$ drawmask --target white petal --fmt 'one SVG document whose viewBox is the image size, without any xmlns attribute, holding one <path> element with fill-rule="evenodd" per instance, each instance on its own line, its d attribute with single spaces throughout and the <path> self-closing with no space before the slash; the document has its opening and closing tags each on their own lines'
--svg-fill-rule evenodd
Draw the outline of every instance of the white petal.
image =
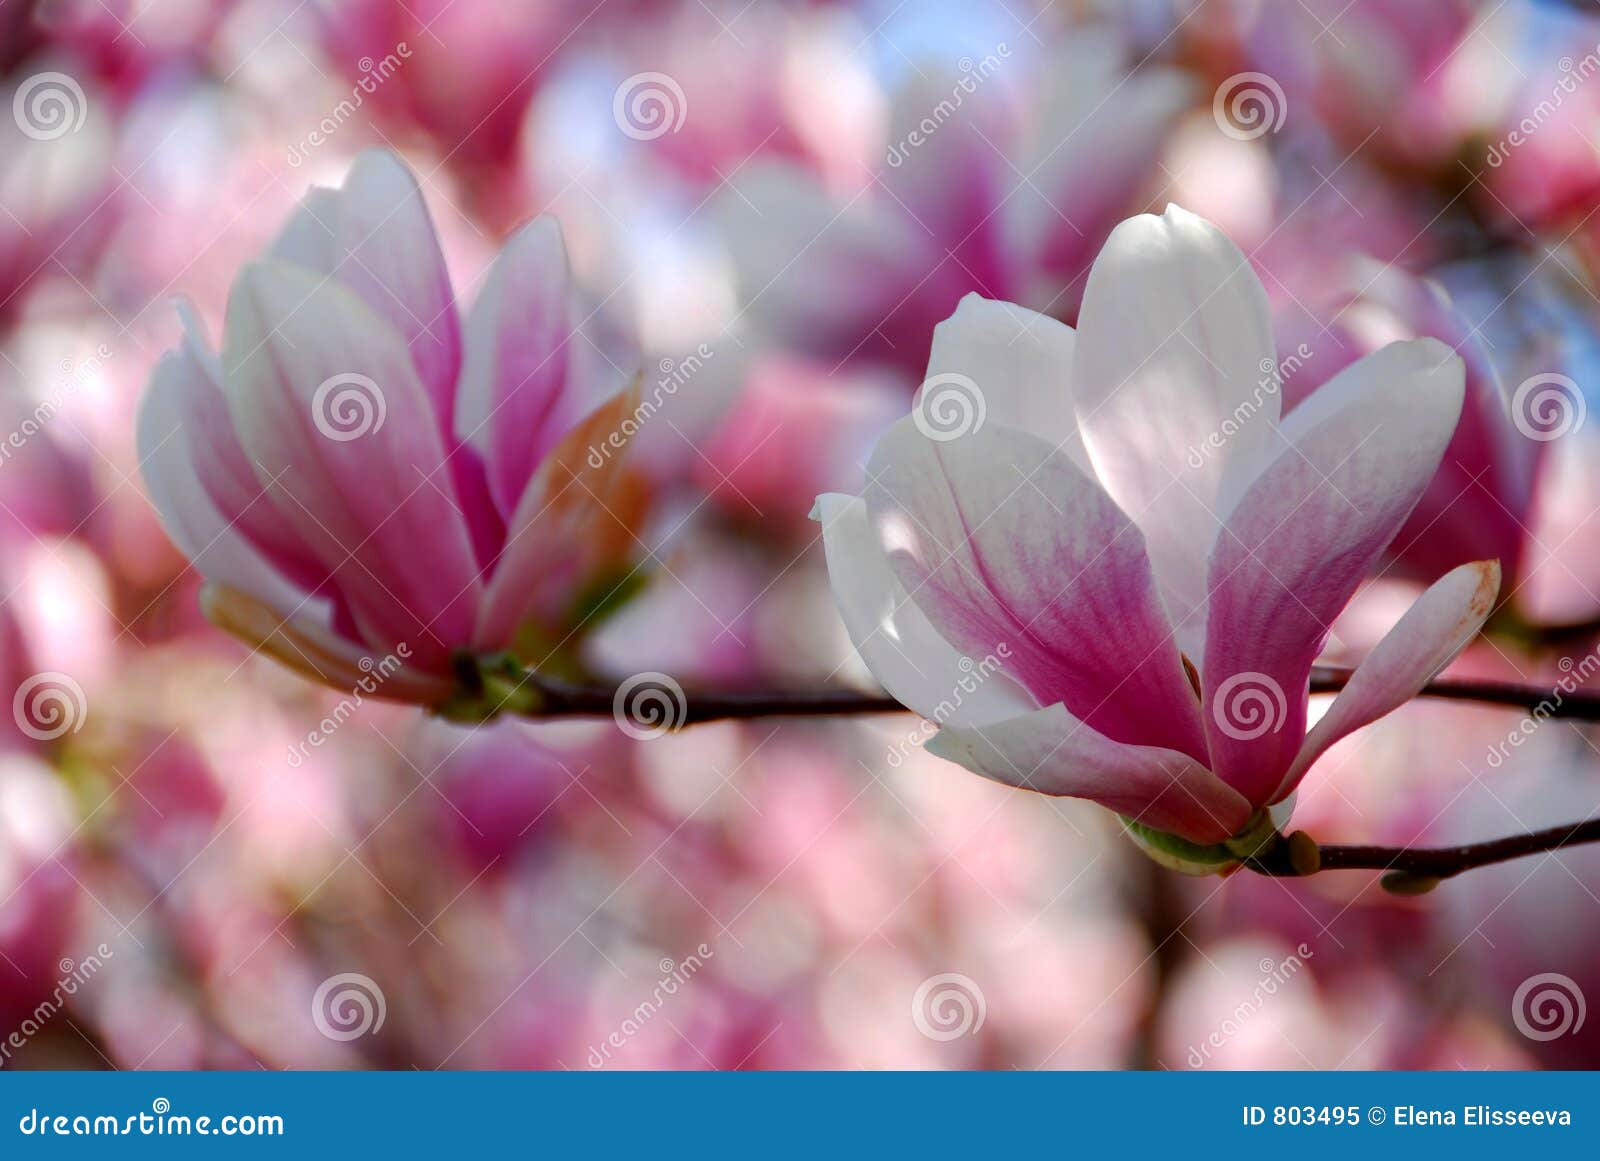
<svg viewBox="0 0 1600 1161">
<path fill-rule="evenodd" d="M 1493 608 L 1502 578 L 1498 561 L 1480 561 L 1457 567 L 1428 589 L 1361 663 L 1322 718 L 1307 735 L 1275 798 L 1294 788 L 1317 758 L 1338 740 L 1405 704 L 1472 641 Z"/>
<path fill-rule="evenodd" d="M 873 675 L 889 694 L 930 721 L 959 725 L 977 725 L 1027 712 L 1035 703 L 1001 672 L 974 678 L 974 662 L 945 641 L 900 585 L 870 524 L 864 500 L 854 496 L 827 494 L 819 496 L 812 516 L 821 523 L 830 584 L 851 641 Z M 963 691 L 976 682 L 973 692 Z"/>
<path fill-rule="evenodd" d="M 1202 843 L 1217 843 L 1237 833 L 1246 823 L 1252 810 L 1246 800 L 1187 755 L 1163 748 L 1116 743 L 1073 716 L 1060 704 L 987 726 L 943 729 L 925 745 L 929 751 L 1001 783 L 1053 795 L 1087 798 L 1145 825 Z"/>
<path fill-rule="evenodd" d="M 1206 559 L 1226 512 L 1224 496 L 1237 493 L 1229 477 L 1254 477 L 1276 446 L 1273 435 L 1280 409 L 1266 294 L 1244 255 L 1217 228 L 1174 205 L 1160 218 L 1145 214 L 1120 224 L 1091 268 L 1079 321 L 1073 387 L 1083 437 L 1096 469 L 1109 492 L 1144 531 L 1163 596 L 1191 656 L 1201 650 L 1204 603 Z"/>
<path fill-rule="evenodd" d="M 934 385 L 949 375 L 970 381 L 983 401 L 986 421 L 1001 423 L 1038 436 L 1059 447 L 1087 474 L 1093 475 L 1079 432 L 1072 398 L 1071 377 L 1075 338 L 1073 329 L 1049 317 L 1012 304 L 986 299 L 974 293 L 964 297 L 953 315 L 935 328 L 925 384 Z"/>
</svg>

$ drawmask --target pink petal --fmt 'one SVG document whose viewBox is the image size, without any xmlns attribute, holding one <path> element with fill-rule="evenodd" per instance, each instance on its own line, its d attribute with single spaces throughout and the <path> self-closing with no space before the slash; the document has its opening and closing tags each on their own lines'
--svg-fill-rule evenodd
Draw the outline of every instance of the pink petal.
<svg viewBox="0 0 1600 1161">
<path fill-rule="evenodd" d="M 901 584 L 945 640 L 976 661 L 1005 646 L 1014 654 L 1006 669 L 1043 705 L 1063 700 L 1069 710 L 1115 740 L 1163 745 L 1201 756 L 1204 752 L 1198 709 L 1160 606 L 1139 531 L 1095 483 L 1052 446 L 1027 434 L 991 424 L 943 443 L 926 437 L 909 417 L 898 422 L 881 440 L 870 464 L 866 498 L 873 525 Z"/>
<path fill-rule="evenodd" d="M 1385 715 L 1407 702 L 1473 640 L 1494 606 L 1502 575 L 1497 561 L 1480 561 L 1457 567 L 1429 588 L 1361 663 L 1323 717 L 1307 735 L 1291 767 L 1273 796 L 1274 802 L 1290 794 L 1320 755 L 1342 738 Z"/>
<path fill-rule="evenodd" d="M 582 630 L 580 602 L 596 584 L 618 584 L 639 542 L 636 530 L 644 515 L 642 485 L 625 467 L 626 423 L 640 403 L 637 385 L 605 402 L 569 431 L 543 461 L 508 522 L 508 536 L 484 598 L 473 640 L 479 650 L 517 649 L 525 661 L 537 666 Z M 532 629 L 533 653 L 518 639 L 524 629 Z"/>
<path fill-rule="evenodd" d="M 146 489 L 171 539 L 204 577 L 256 595 L 260 600 L 291 609 L 304 601 L 308 590 L 286 579 L 298 558 L 292 553 L 275 563 L 255 539 L 244 535 L 238 519 L 245 513 L 268 525 L 283 521 L 266 499 L 234 507 L 235 498 L 252 485 L 261 490 L 252 473 L 245 481 L 234 475 L 239 461 L 247 472 L 250 467 L 234 440 L 223 397 L 191 350 L 185 347 L 165 355 L 157 365 L 137 413 L 138 452 Z M 213 461 L 203 476 L 198 457 L 208 453 Z M 288 544 L 304 553 L 292 535 Z M 231 506 L 226 513 L 218 497 Z"/>
<path fill-rule="evenodd" d="M 1270 800 L 1303 740 L 1308 673 L 1334 620 L 1418 500 L 1435 471 L 1459 416 L 1463 395 L 1463 364 L 1448 348 L 1432 339 L 1393 344 L 1347 368 L 1294 412 L 1283 431 L 1295 441 L 1258 478 L 1232 512 L 1211 556 L 1204 690 L 1213 769 L 1255 804 Z"/>
<path fill-rule="evenodd" d="M 1279 400 L 1272 374 L 1275 364 L 1266 295 L 1244 255 L 1217 228 L 1173 205 L 1160 218 L 1145 214 L 1118 225 L 1091 268 L 1079 321 L 1073 383 L 1082 435 L 1105 489 L 1143 530 L 1160 588 L 1185 650 L 1200 660 L 1207 558 L 1225 513 L 1225 498 L 1231 478 L 1251 479 L 1277 446 L 1273 431 L 1279 415 Z"/>
<path fill-rule="evenodd" d="M 926 743 L 927 750 L 1001 783 L 1050 795 L 1087 798 L 1142 824 L 1201 843 L 1218 843 L 1242 831 L 1252 811 L 1246 800 L 1188 755 L 1159 747 L 1117 743 L 1078 720 L 1059 704 L 1021 716 L 981 727 L 946 727 Z"/>
<path fill-rule="evenodd" d="M 568 378 L 568 346 L 571 330 L 567 257 L 558 223 L 551 217 L 539 217 L 516 233 L 496 260 L 466 323 L 466 343 L 454 428 L 462 439 L 480 450 L 486 465 L 490 490 L 502 514 L 509 516 L 543 457 L 576 417 L 566 390 Z"/>
<path fill-rule="evenodd" d="M 339 690 L 362 690 L 365 695 L 432 706 L 447 700 L 454 687 L 449 678 L 409 663 L 409 648 L 397 644 L 396 651 L 375 657 L 372 649 L 332 631 L 305 608 L 296 608 L 286 615 L 254 596 L 219 584 L 206 584 L 200 592 L 201 607 L 209 621 L 263 653 L 307 677 Z"/>
<path fill-rule="evenodd" d="M 1006 676 L 1003 658 L 996 671 L 962 654 L 940 635 L 898 581 L 869 522 L 866 504 L 859 497 L 829 494 L 818 497 L 813 516 L 821 522 L 830 586 L 853 646 L 879 683 L 895 698 L 928 720 L 949 725 L 977 725 L 1015 716 L 1035 707 L 1030 697 Z"/>
<path fill-rule="evenodd" d="M 335 247 L 337 276 L 400 334 L 408 348 L 417 374 L 447 431 L 453 417 L 455 389 L 461 358 L 460 326 L 453 291 L 439 240 L 415 177 L 392 152 L 371 148 L 358 156 L 339 195 Z"/>
<path fill-rule="evenodd" d="M 151 444 L 170 438 L 189 458 L 193 473 L 233 535 L 243 535 L 287 578 L 306 591 L 315 591 L 329 580 L 328 570 L 320 564 L 270 500 L 238 440 L 222 385 L 223 371 L 218 355 L 210 348 L 188 303 L 178 304 L 185 331 L 183 345 L 159 364 L 142 410 L 142 422 L 151 423 Z"/>
<path fill-rule="evenodd" d="M 423 664 L 437 664 L 467 642 L 480 587 L 474 557 L 445 458 L 446 449 L 432 409 L 397 334 L 348 291 L 297 266 L 269 262 L 246 267 L 229 301 L 224 353 L 230 408 L 241 443 L 279 511 L 333 575 L 363 633 L 377 645 L 406 640 Z"/>
</svg>

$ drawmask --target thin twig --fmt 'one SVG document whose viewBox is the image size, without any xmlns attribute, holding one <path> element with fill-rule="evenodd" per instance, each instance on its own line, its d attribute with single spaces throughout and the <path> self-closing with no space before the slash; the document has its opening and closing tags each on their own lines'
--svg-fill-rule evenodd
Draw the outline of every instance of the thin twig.
<svg viewBox="0 0 1600 1161">
<path fill-rule="evenodd" d="M 1580 691 L 1566 692 L 1546 687 L 1507 682 L 1453 679 L 1431 681 L 1417 695 L 1437 699 L 1468 701 L 1540 712 L 1545 717 L 1600 722 L 1600 694 Z M 1353 671 L 1336 667 L 1318 666 L 1313 668 L 1310 685 L 1311 693 L 1337 692 L 1347 684 Z"/>
<path fill-rule="evenodd" d="M 1279 843 L 1259 859 L 1247 861 L 1244 865 L 1257 873 L 1279 877 L 1297 877 L 1321 871 L 1347 869 L 1388 871 L 1390 888 L 1405 891 L 1426 889 L 1439 881 L 1479 867 L 1592 842 L 1600 841 L 1600 817 L 1479 843 L 1437 848 L 1398 848 L 1350 845 L 1326 845 L 1318 847 L 1313 860 L 1290 859 L 1291 842 Z"/>
</svg>

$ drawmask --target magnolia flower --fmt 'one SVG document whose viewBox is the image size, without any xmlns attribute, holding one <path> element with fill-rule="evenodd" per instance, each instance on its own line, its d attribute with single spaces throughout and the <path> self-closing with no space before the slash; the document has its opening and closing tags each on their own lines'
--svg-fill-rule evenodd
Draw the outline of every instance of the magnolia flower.
<svg viewBox="0 0 1600 1161">
<path fill-rule="evenodd" d="M 1406 702 L 1476 634 L 1499 588 L 1495 561 L 1457 567 L 1425 593 L 1365 660 L 1328 712 L 1308 731 L 1308 676 L 1332 623 L 1433 478 L 1463 405 L 1462 362 L 1437 340 L 1396 342 L 1347 368 L 1281 422 L 1266 295 L 1243 255 L 1212 225 L 1175 207 L 1119 225 L 1091 269 L 1078 330 L 1017 307 L 970 296 L 935 333 L 928 374 L 913 415 L 895 423 L 872 454 L 863 496 L 823 495 L 818 502 L 833 593 L 856 649 L 887 691 L 940 727 L 929 749 L 991 779 L 1052 794 L 1089 798 L 1129 818 L 1140 835 L 1192 869 L 1222 859 L 1197 847 L 1257 833 L 1329 744 Z"/>
<path fill-rule="evenodd" d="M 510 238 L 462 321 L 432 223 L 414 177 L 393 155 L 373 150 L 358 158 L 342 190 L 314 189 L 263 258 L 243 269 L 230 294 L 220 357 L 190 318 L 183 344 L 158 363 L 139 418 L 140 454 L 149 491 L 175 541 L 206 578 L 201 601 L 210 620 L 296 669 L 340 687 L 379 685 L 372 694 L 433 704 L 450 696 L 453 655 L 521 649 L 535 664 L 567 637 L 583 588 L 618 566 L 628 546 L 635 500 L 617 454 L 587 456 L 621 426 L 632 392 L 592 405 L 606 378 L 585 368 L 593 349 L 575 340 L 563 240 L 553 220 L 538 218 Z"/>
<path fill-rule="evenodd" d="M 723 201 L 729 244 L 752 316 L 796 350 L 832 362 L 861 358 L 919 370 L 930 329 L 967 293 L 1047 303 L 1053 312 L 1070 314 L 1084 268 L 1107 233 L 1133 204 L 1191 90 L 1179 74 L 1151 64 L 1125 71 L 1123 46 L 1112 36 L 1083 30 L 1075 34 L 1027 98 L 1012 105 L 1003 99 L 1010 52 L 1004 45 L 957 77 L 921 72 L 897 97 L 890 113 L 883 165 L 866 193 L 836 199 L 799 169 L 769 161 L 750 164 Z"/>
</svg>

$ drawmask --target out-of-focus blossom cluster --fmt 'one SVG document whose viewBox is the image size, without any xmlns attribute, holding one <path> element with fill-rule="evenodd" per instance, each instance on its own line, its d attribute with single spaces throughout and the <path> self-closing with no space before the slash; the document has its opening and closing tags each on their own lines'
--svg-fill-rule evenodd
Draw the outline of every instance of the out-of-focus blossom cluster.
<svg viewBox="0 0 1600 1161">
<path fill-rule="evenodd" d="M 731 721 L 669 732 L 685 689 L 857 687 L 918 656 L 899 636 L 857 651 L 835 608 L 814 497 L 895 488 L 893 442 L 966 465 L 963 486 L 908 512 L 940 546 L 945 579 L 1084 516 L 1078 465 L 1028 492 L 1027 525 L 978 534 L 949 515 L 963 495 L 1030 489 L 1025 454 L 1060 435 L 1028 390 L 1068 371 L 1097 464 L 1113 443 L 1140 468 L 1093 493 L 1105 511 L 1211 538 L 1147 466 L 1167 457 L 1217 484 L 1258 409 L 1308 428 L 1388 343 L 1459 359 L 1460 423 L 1419 422 L 1401 486 L 1414 508 L 1376 513 L 1337 595 L 1301 577 L 1333 662 L 1362 662 L 1440 576 L 1464 608 L 1486 591 L 1472 562 L 1499 560 L 1500 596 L 1451 673 L 1563 689 L 1600 688 L 1600 217 L 1600 16 L 1534 0 L 1140 0 L 1134 3 L 620 0 L 573 6 L 524 0 L 15 0 L 0 7 L 0 702 L 0 929 L 0 1068 L 1593 1067 L 1600 1058 L 1600 971 L 1600 855 L 1579 849 L 1472 873 L 1418 898 L 1383 894 L 1369 873 L 1177 878 L 1143 858 L 1107 811 L 974 778 L 952 762 L 944 700 L 996 696 L 985 657 L 951 651 L 918 715 Z M 1322 757 L 1273 752 L 1247 795 L 1220 788 L 1231 830 L 1270 802 L 1324 842 L 1453 844 L 1594 817 L 1600 809 L 1600 739 L 1586 726 L 1463 703 L 1413 702 L 1353 735 L 1318 695 L 1291 732 Z M 1221 369 L 1251 406 L 1172 442 L 1190 415 L 1153 387 L 1140 414 L 1081 405 L 1175 366 L 1116 341 L 1165 322 L 1204 358 L 1220 308 L 1118 223 L 1146 212 L 1186 230 L 1198 214 L 1263 346 Z M 655 699 L 653 716 L 469 724 L 451 708 L 463 650 L 504 652 Z M 1259 543 L 1315 494 L 1324 543 L 1386 482 L 1329 445 L 1306 458 L 1323 479 L 1260 488 Z M 1145 688 L 1106 708 L 1086 680 L 1083 713 L 1109 734 L 1182 748 L 1197 736 Z M 1237 632 L 1197 649 L 1180 626 L 1160 696 L 1216 685 Z M 360 334 L 387 368 L 372 394 L 321 340 Z M 1359 400 L 1376 408 L 1429 376 L 1392 366 Z M 1178 608 L 1158 538 L 1145 610 Z M 1132 273 L 1117 293 L 1091 271 L 1104 250 Z M 321 402 L 333 430 L 298 420 Z"/>
</svg>

